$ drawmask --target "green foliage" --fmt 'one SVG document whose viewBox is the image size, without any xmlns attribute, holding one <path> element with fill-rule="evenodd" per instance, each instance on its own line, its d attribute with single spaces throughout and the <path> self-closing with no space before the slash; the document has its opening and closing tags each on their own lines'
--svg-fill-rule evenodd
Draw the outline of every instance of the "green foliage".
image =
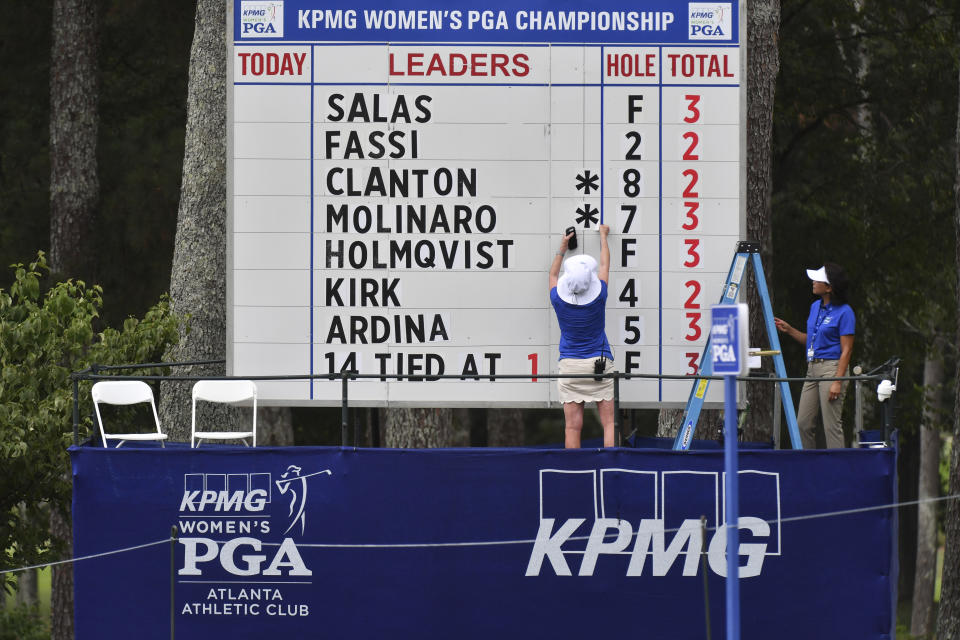
<svg viewBox="0 0 960 640">
<path fill-rule="evenodd" d="M 893 356 L 901 357 L 894 424 L 900 430 L 899 495 L 903 501 L 918 497 L 919 429 L 922 419 L 924 358 L 928 353 L 943 357 L 946 372 L 955 369 L 956 279 L 953 187 L 955 174 L 958 79 L 956 4 L 942 0 L 835 2 L 824 0 L 783 0 L 780 36 L 780 65 L 774 114 L 773 263 L 772 285 L 776 314 L 802 325 L 813 297 L 803 268 L 816 267 L 828 260 L 843 264 L 851 278 L 851 304 L 858 318 L 852 364 L 871 369 Z M 912 589 L 917 530 L 915 516 L 905 515 L 900 519 L 900 596 L 909 599 Z M 863 392 L 867 405 L 864 428 L 878 428 L 881 414 L 871 384 Z M 803 350 L 786 343 L 787 371 L 800 374 L 805 371 Z M 852 427 L 854 402 L 848 397 L 844 423 Z M 949 348 L 935 349 L 937 336 L 945 336 Z M 954 389 L 954 381 L 944 380 L 944 389 Z"/>
<path fill-rule="evenodd" d="M 178 337 L 176 320 L 165 297 L 140 319 L 128 318 L 120 329 L 95 330 L 102 304 L 101 288 L 70 280 L 54 284 L 43 293 L 44 277 L 49 271 L 42 251 L 30 265 L 14 264 L 14 279 L 9 291 L 0 290 L 0 467 L 5 471 L 0 476 L 0 548 L 11 550 L 0 561 L 0 567 L 21 566 L 44 561 L 53 548 L 48 538 L 47 509 L 66 507 L 70 498 L 69 461 L 66 450 L 72 441 L 73 387 L 70 374 L 94 363 L 104 365 L 155 361 Z M 80 385 L 81 415 L 89 415 L 89 383 Z M 89 419 L 81 425 L 83 438 L 92 430 Z"/>
<path fill-rule="evenodd" d="M 950 494 L 949 485 L 950 460 L 951 460 L 953 441 L 953 436 L 948 436 L 944 438 L 940 460 L 939 468 L 940 488 L 940 494 L 945 496 Z"/>
<path fill-rule="evenodd" d="M 50 638 L 50 631 L 49 618 L 42 615 L 37 607 L 16 606 L 6 610 L 0 610 L 0 640 L 46 640 Z"/>
<path fill-rule="evenodd" d="M 892 0 L 866 0 L 861 3 L 783 0 L 780 36 L 781 71 L 778 79 L 774 125 L 773 276 L 777 314 L 803 324 L 813 297 L 803 269 L 831 260 L 844 265 L 851 278 L 851 304 L 858 317 L 853 362 L 872 368 L 894 355 L 902 356 L 896 425 L 911 438 L 920 422 L 923 390 L 910 382 L 922 380 L 923 359 L 938 332 L 950 336 L 955 330 L 956 277 L 953 220 L 954 144 L 957 115 L 957 56 L 953 6 L 941 0 L 926 0 L 908 6 Z M 788 372 L 804 372 L 803 351 L 787 346 Z M 952 349 L 943 354 L 950 372 L 954 354 Z M 867 416 L 867 429 L 877 425 L 877 416 Z"/>
</svg>

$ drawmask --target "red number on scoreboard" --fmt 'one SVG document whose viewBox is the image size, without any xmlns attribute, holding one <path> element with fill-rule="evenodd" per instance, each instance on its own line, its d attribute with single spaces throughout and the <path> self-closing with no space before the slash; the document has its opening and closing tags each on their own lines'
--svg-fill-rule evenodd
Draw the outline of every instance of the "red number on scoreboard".
<svg viewBox="0 0 960 640">
<path fill-rule="evenodd" d="M 684 140 L 690 141 L 687 149 L 681 158 L 686 161 L 694 161 L 699 160 L 699 155 L 694 152 L 699 142 L 699 138 L 695 132 L 685 132 L 682 136 Z"/>
<path fill-rule="evenodd" d="M 698 192 L 694 190 L 698 181 L 698 172 L 693 169 L 687 169 L 681 174 L 689 179 L 688 183 L 682 194 L 682 197 L 687 198 L 698 198 L 699 196 Z"/>
<path fill-rule="evenodd" d="M 691 268 L 696 267 L 700 261 L 700 256 L 697 250 L 699 245 L 699 239 L 684 239 L 684 243 L 687 247 L 686 255 L 688 256 L 688 259 L 682 263 L 684 267 Z"/>
<path fill-rule="evenodd" d="M 699 309 L 700 305 L 696 300 L 701 290 L 701 286 L 699 282 L 695 280 L 690 280 L 684 283 L 685 287 L 692 289 L 692 293 L 689 296 L 684 304 L 684 309 Z"/>
<path fill-rule="evenodd" d="M 699 220 L 696 214 L 699 208 L 699 202 L 693 201 L 684 201 L 683 204 L 687 209 L 685 215 L 686 221 L 680 226 L 685 230 L 690 231 L 697 228 Z"/>
<path fill-rule="evenodd" d="M 538 353 L 529 353 L 527 359 L 531 361 L 532 377 L 532 381 L 537 383 L 538 361 Z"/>
<path fill-rule="evenodd" d="M 686 375 L 697 375 L 699 371 L 698 362 L 700 355 L 699 353 L 691 352 L 686 352 L 685 356 L 688 360 L 688 370 Z"/>
<path fill-rule="evenodd" d="M 688 103 L 687 107 L 688 115 L 683 118 L 684 122 L 689 123 L 694 123 L 698 121 L 700 117 L 700 112 L 696 106 L 700 99 L 701 95 L 689 94 L 684 96 Z"/>
<path fill-rule="evenodd" d="M 702 334 L 699 324 L 702 315 L 701 312 L 686 312 L 686 317 L 688 320 L 688 327 L 690 330 L 684 337 L 686 340 L 691 342 L 699 340 Z"/>
</svg>

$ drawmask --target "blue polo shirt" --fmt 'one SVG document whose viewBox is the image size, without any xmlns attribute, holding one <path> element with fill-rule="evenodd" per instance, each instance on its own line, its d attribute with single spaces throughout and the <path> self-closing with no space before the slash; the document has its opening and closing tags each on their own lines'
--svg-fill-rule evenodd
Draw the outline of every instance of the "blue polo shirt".
<svg viewBox="0 0 960 640">
<path fill-rule="evenodd" d="M 840 340 L 840 336 L 855 334 L 855 315 L 849 305 L 845 304 L 837 305 L 831 304 L 823 305 L 821 300 L 813 301 L 807 323 L 807 339 L 806 343 L 808 358 L 836 360 L 840 358 L 842 351 Z M 809 355 L 811 347 L 814 355 Z"/>
<path fill-rule="evenodd" d="M 576 305 L 565 302 L 559 295 L 555 286 L 550 292 L 550 299 L 556 313 L 561 332 L 559 344 L 559 358 L 592 358 L 604 355 L 612 361 L 613 357 L 605 332 L 605 307 L 608 294 L 607 284 L 601 280 L 601 292 L 592 302 L 582 305 Z"/>
</svg>

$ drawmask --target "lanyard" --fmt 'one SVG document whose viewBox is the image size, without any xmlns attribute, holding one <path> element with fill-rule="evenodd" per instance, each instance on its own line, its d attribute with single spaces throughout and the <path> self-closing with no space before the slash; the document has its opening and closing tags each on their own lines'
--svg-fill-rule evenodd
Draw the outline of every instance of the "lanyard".
<svg viewBox="0 0 960 640">
<path fill-rule="evenodd" d="M 825 305 L 821 304 L 818 314 L 813 333 L 810 340 L 810 346 L 807 353 L 808 361 L 813 359 L 814 355 L 814 346 L 822 324 L 827 317 L 831 309 L 830 305 Z"/>
</svg>

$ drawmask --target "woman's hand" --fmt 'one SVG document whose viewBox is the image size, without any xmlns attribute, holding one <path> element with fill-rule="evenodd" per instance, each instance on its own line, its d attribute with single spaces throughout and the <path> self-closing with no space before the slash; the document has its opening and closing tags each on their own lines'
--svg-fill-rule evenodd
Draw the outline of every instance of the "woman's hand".
<svg viewBox="0 0 960 640">
<path fill-rule="evenodd" d="M 609 233 L 610 230 L 609 225 L 604 224 L 600 224 L 602 225 L 599 225 L 598 230 L 602 238 L 606 238 Z"/>
<path fill-rule="evenodd" d="M 575 232 L 571 232 L 570 234 L 566 235 L 562 238 L 560 247 L 557 251 L 562 254 L 568 250 L 568 244 L 570 240 L 575 236 Z"/>
<path fill-rule="evenodd" d="M 774 317 L 774 321 L 775 325 L 778 331 L 784 333 L 790 333 L 793 328 L 785 321 L 779 318 Z"/>
<path fill-rule="evenodd" d="M 775 317 L 774 322 L 776 327 L 779 332 L 787 334 L 796 341 L 802 344 L 805 344 L 807 338 L 807 334 L 796 329 L 784 320 Z"/>
<path fill-rule="evenodd" d="M 829 400 L 833 401 L 841 397 L 842 390 L 842 385 L 841 381 L 833 381 L 829 389 Z"/>
</svg>

